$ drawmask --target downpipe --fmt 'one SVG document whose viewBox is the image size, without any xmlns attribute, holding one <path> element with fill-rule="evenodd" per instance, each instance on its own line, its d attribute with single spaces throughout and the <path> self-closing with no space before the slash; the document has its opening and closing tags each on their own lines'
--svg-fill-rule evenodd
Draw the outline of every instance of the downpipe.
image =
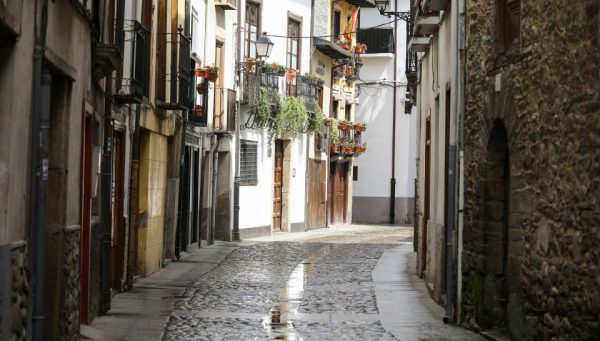
<svg viewBox="0 0 600 341">
<path fill-rule="evenodd" d="M 100 311 L 105 313 L 110 309 L 111 291 L 111 254 L 112 242 L 111 238 L 112 218 L 111 191 L 112 193 L 112 120 L 109 116 L 110 110 L 110 104 L 107 100 L 107 108 L 105 116 L 104 133 L 105 138 L 101 164 L 101 252 L 101 269 L 100 284 L 101 292 Z"/>
<path fill-rule="evenodd" d="M 235 121 L 235 166 L 233 202 L 233 241 L 241 241 L 239 225 L 240 201 L 240 163 L 241 159 L 240 148 L 240 123 L 241 106 L 239 98 L 240 94 L 239 92 L 241 81 L 243 74 L 241 68 L 238 68 L 238 73 L 237 77 L 238 85 L 238 99 L 236 103 L 236 109 L 234 123 Z M 241 62 L 242 58 L 241 43 L 242 39 L 241 26 L 242 18 L 241 9 L 244 4 L 244 0 L 237 0 L 238 11 L 237 12 L 237 33 L 236 31 L 237 39 L 236 49 L 237 62 Z"/>
<path fill-rule="evenodd" d="M 32 318 L 33 340 L 44 340 L 44 317 L 45 288 L 47 221 L 47 200 L 49 172 L 49 140 L 51 93 L 52 78 L 48 71 L 43 64 L 44 51 L 46 47 L 46 36 L 48 16 L 48 0 L 41 0 L 41 17 L 38 23 L 38 5 L 40 1 L 36 1 L 35 12 L 35 44 L 33 52 L 33 68 L 32 125 L 31 154 L 31 168 L 30 172 L 32 187 L 30 194 L 35 201 L 33 207 L 30 206 L 30 214 L 33 218 L 30 236 L 34 244 L 33 251 L 34 255 L 33 264 L 34 270 L 33 287 L 33 307 Z"/>
<path fill-rule="evenodd" d="M 394 62 L 393 70 L 394 74 L 393 78 L 394 82 L 393 92 L 392 129 L 392 163 L 390 184 L 389 219 L 389 224 L 395 224 L 395 191 L 396 187 L 395 170 L 395 152 L 396 130 L 397 99 L 397 57 L 398 51 L 397 44 L 399 36 L 398 35 L 398 20 L 394 20 L 394 53 L 393 64 Z M 394 10 L 398 11 L 398 0 L 395 0 L 394 5 Z"/>
<path fill-rule="evenodd" d="M 214 244 L 214 238 L 216 227 L 216 219 L 217 197 L 217 190 L 218 170 L 219 154 L 218 149 L 220 141 L 219 135 L 213 135 L 213 145 L 211 149 L 213 156 L 213 170 L 211 182 L 211 222 L 210 227 L 208 232 L 207 241 L 209 245 Z"/>
</svg>

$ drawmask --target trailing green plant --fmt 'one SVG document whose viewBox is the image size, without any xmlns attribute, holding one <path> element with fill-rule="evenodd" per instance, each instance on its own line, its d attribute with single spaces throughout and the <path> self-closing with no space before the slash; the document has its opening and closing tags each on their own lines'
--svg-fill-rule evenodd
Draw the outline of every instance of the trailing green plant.
<svg viewBox="0 0 600 341">
<path fill-rule="evenodd" d="M 271 104 L 269 98 L 269 93 L 265 89 L 261 89 L 258 104 L 254 109 L 253 107 L 255 117 L 254 122 L 260 127 L 264 127 L 270 124 L 271 119 L 272 115 L 272 109 Z"/>
<path fill-rule="evenodd" d="M 316 133 L 322 130 L 324 118 L 322 111 L 319 105 L 316 100 L 312 99 L 312 105 L 314 109 L 314 115 L 309 116 L 309 121 L 308 130 L 311 132 Z"/>
<path fill-rule="evenodd" d="M 285 100 L 281 109 L 280 121 L 278 125 L 280 129 L 279 132 L 289 131 L 290 132 L 298 132 L 303 130 L 308 120 L 308 117 L 305 105 L 300 99 L 294 96 L 289 96 Z"/>
<path fill-rule="evenodd" d="M 332 118 L 331 124 L 329 132 L 329 140 L 332 141 L 339 141 L 340 133 L 338 127 L 338 120 L 334 118 Z"/>
</svg>

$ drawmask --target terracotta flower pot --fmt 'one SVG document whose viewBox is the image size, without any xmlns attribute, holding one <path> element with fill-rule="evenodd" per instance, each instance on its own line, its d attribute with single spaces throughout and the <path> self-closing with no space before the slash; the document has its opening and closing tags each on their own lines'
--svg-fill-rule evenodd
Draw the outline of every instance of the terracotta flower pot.
<svg viewBox="0 0 600 341">
<path fill-rule="evenodd" d="M 205 72 L 205 74 L 204 76 L 207 81 L 214 82 L 217 80 L 219 75 L 218 72 Z"/>
<path fill-rule="evenodd" d="M 331 147 L 331 152 L 334 153 L 339 153 L 339 147 L 341 147 L 337 144 L 332 144 Z"/>
<path fill-rule="evenodd" d="M 204 77 L 205 73 L 206 72 L 202 69 L 195 69 L 195 73 L 197 77 Z"/>
<path fill-rule="evenodd" d="M 296 76 L 296 72 L 293 70 L 288 70 L 288 72 L 286 74 L 286 78 L 288 82 L 290 82 L 294 80 Z"/>
<path fill-rule="evenodd" d="M 205 86 L 204 84 L 200 84 L 196 86 L 196 91 L 197 89 L 198 94 L 204 94 L 205 92 Z"/>
</svg>

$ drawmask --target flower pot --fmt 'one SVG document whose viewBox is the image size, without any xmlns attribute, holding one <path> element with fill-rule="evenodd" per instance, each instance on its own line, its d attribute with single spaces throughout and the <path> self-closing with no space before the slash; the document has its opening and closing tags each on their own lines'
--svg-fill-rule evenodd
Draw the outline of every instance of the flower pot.
<svg viewBox="0 0 600 341">
<path fill-rule="evenodd" d="M 254 58 L 246 58 L 246 60 L 245 61 L 247 70 L 249 70 L 250 71 L 253 67 L 255 65 L 256 61 Z"/>
<path fill-rule="evenodd" d="M 332 121 L 332 118 L 325 118 L 323 122 L 325 123 L 323 124 L 327 127 L 330 127 L 332 123 L 333 119 Z"/>
<path fill-rule="evenodd" d="M 342 44 L 342 48 L 346 50 L 350 50 L 351 49 L 351 45 L 349 44 Z"/>
<path fill-rule="evenodd" d="M 358 124 L 355 124 L 354 126 L 354 130 L 357 132 L 361 132 L 366 130 L 366 127 L 362 125 Z"/>
<path fill-rule="evenodd" d="M 348 130 L 349 126 L 345 123 L 340 123 L 342 122 L 338 123 L 338 129 L 341 130 Z"/>
<path fill-rule="evenodd" d="M 347 68 L 346 66 L 345 73 L 346 77 L 350 77 L 353 76 L 354 72 L 353 74 L 353 68 L 348 66 Z"/>
<path fill-rule="evenodd" d="M 331 147 L 331 153 L 339 153 L 339 147 L 341 147 L 337 144 L 332 144 Z"/>
<path fill-rule="evenodd" d="M 288 70 L 288 72 L 286 74 L 286 78 L 288 82 L 292 82 L 295 78 L 296 76 L 296 72 L 293 70 Z"/>
<path fill-rule="evenodd" d="M 205 70 L 203 69 L 195 69 L 195 75 L 198 77 L 204 77 L 205 73 Z"/>
<path fill-rule="evenodd" d="M 204 84 L 200 84 L 196 86 L 197 93 L 201 95 L 205 93 L 205 86 Z"/>
<path fill-rule="evenodd" d="M 205 72 L 205 76 L 204 76 L 207 81 L 214 82 L 217 80 L 219 75 L 218 72 Z"/>
<path fill-rule="evenodd" d="M 360 54 L 362 54 L 364 51 L 362 47 L 356 46 L 355 49 L 355 53 Z"/>
<path fill-rule="evenodd" d="M 203 107 L 198 105 L 196 105 L 194 109 L 192 111 L 192 116 L 197 117 L 202 117 L 203 115 Z"/>
</svg>

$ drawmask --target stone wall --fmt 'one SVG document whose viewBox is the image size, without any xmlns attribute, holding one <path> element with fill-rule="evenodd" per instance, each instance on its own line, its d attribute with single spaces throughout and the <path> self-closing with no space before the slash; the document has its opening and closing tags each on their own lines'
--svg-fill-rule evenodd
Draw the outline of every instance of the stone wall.
<svg viewBox="0 0 600 341">
<path fill-rule="evenodd" d="M 503 304 L 505 325 L 515 339 L 537 340 L 554 338 L 558 340 L 589 339 L 600 334 L 600 283 L 599 268 L 600 250 L 597 246 L 600 239 L 600 175 L 600 49 L 599 2 L 595 0 L 570 1 L 566 0 L 521 1 L 520 39 L 504 56 L 496 57 L 493 44 L 495 28 L 495 0 L 466 0 L 465 183 L 465 200 L 462 320 L 468 325 L 489 324 L 490 311 Z M 510 179 L 505 184 L 507 209 L 505 213 L 486 208 L 485 200 L 494 194 L 489 174 L 491 162 L 489 145 L 492 128 L 500 123 L 506 128 Z M 489 256 L 494 249 L 504 252 L 497 244 L 504 238 L 507 252 L 504 262 L 504 281 L 496 286 L 489 283 L 489 275 L 495 266 Z M 491 224 L 506 219 L 507 227 L 504 237 L 499 237 Z M 504 291 L 505 303 L 492 299 L 494 290 Z"/>
<path fill-rule="evenodd" d="M 2 276 L 7 276 L 8 281 L 0 283 L 0 340 L 27 340 L 28 327 L 27 322 L 29 309 L 30 279 L 28 260 L 25 243 L 23 241 L 22 245 L 3 245 L 0 249 L 0 264 L 4 265 L 8 262 L 11 266 L 10 272 L 3 272 Z M 7 287 L 2 287 L 1 283 L 9 286 Z M 8 335 L 3 335 L 3 332 L 8 332 Z M 7 298 L 7 302 L 3 301 Z"/>
<path fill-rule="evenodd" d="M 64 232 L 64 261 L 62 265 L 62 276 L 61 295 L 62 297 L 60 310 L 59 331 L 59 340 L 79 340 L 79 333 L 80 275 L 80 231 L 78 226 L 74 228 L 66 228 Z"/>
</svg>

